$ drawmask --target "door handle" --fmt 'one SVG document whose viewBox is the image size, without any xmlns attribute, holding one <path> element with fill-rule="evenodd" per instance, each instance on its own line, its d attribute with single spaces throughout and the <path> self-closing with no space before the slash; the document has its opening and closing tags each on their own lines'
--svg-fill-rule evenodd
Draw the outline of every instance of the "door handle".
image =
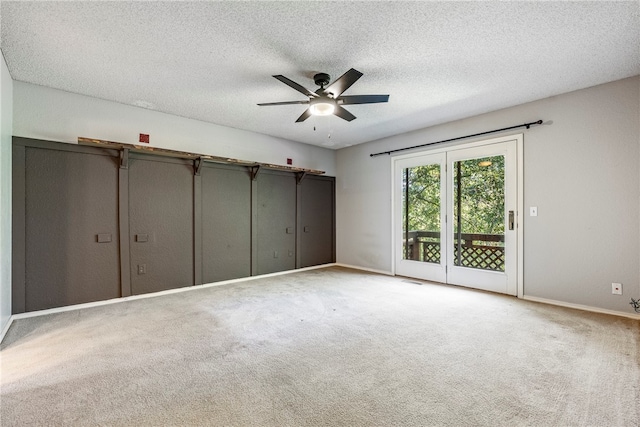
<svg viewBox="0 0 640 427">
<path fill-rule="evenodd" d="M 509 215 L 508 224 L 509 230 L 514 230 L 514 211 L 512 210 L 509 211 Z"/>
</svg>

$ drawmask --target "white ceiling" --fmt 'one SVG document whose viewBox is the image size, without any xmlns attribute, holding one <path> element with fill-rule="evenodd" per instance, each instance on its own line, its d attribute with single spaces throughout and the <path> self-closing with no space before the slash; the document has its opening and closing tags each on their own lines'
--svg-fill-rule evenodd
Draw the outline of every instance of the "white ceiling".
<svg viewBox="0 0 640 427">
<path fill-rule="evenodd" d="M 303 2 L 96 2 L 16 2 L 3 0 L 0 4 L 1 24 L 1 47 L 13 79 L 302 142 L 334 148 L 357 144 L 566 92 L 640 74 L 640 2 Z M 313 74 L 326 71 L 335 79 L 352 67 L 365 74 L 344 95 L 390 94 L 390 103 L 346 106 L 358 118 L 350 123 L 336 117 L 314 117 L 302 123 L 294 123 L 306 105 L 259 107 L 257 103 L 307 99 L 303 95 L 270 76 L 280 73 L 314 91 Z"/>
</svg>

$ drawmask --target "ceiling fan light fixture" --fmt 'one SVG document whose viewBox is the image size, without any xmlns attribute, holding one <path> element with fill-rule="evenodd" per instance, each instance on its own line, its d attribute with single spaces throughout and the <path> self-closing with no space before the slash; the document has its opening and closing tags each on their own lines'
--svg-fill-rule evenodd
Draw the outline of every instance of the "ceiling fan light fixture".
<svg viewBox="0 0 640 427">
<path fill-rule="evenodd" d="M 332 114 L 335 112 L 336 104 L 335 100 L 328 98 L 311 99 L 310 104 L 309 110 L 312 115 L 321 116 L 327 116 Z"/>
</svg>

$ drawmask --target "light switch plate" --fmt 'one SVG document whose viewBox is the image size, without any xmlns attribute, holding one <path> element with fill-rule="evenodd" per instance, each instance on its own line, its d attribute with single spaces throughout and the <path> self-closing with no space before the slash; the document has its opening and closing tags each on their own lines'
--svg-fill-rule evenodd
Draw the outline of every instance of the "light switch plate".
<svg viewBox="0 0 640 427">
<path fill-rule="evenodd" d="M 537 217 L 538 215 L 538 211 L 537 207 L 532 206 L 531 208 L 530 206 L 530 216 L 533 217 Z"/>
</svg>

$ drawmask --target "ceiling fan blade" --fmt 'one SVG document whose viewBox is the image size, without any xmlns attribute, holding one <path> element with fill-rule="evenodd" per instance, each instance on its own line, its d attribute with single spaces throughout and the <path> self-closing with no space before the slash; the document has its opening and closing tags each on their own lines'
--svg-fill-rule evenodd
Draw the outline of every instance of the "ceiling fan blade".
<svg viewBox="0 0 640 427">
<path fill-rule="evenodd" d="M 305 120 L 311 116 L 311 113 L 309 107 L 296 121 L 296 123 L 305 121 Z"/>
<path fill-rule="evenodd" d="M 349 122 L 357 118 L 355 116 L 345 109 L 338 105 L 337 105 L 335 110 L 333 114 Z"/>
<path fill-rule="evenodd" d="M 324 89 L 324 93 L 328 94 L 329 93 L 333 94 L 333 98 L 337 98 L 359 79 L 364 74 L 352 68 Z"/>
<path fill-rule="evenodd" d="M 307 101 L 290 101 L 282 102 L 264 103 L 260 103 L 256 105 L 262 106 L 266 106 L 283 105 L 302 104 L 309 104 L 309 103 L 308 99 Z"/>
<path fill-rule="evenodd" d="M 317 94 L 313 92 L 299 84 L 293 81 L 282 75 L 274 75 L 273 77 L 284 83 L 299 92 L 302 93 L 311 98 L 314 98 L 318 96 Z"/>
<path fill-rule="evenodd" d="M 343 96 L 338 98 L 338 102 L 344 105 L 356 104 L 360 104 L 381 103 L 388 102 L 389 95 L 356 95 L 352 96 Z"/>
</svg>

